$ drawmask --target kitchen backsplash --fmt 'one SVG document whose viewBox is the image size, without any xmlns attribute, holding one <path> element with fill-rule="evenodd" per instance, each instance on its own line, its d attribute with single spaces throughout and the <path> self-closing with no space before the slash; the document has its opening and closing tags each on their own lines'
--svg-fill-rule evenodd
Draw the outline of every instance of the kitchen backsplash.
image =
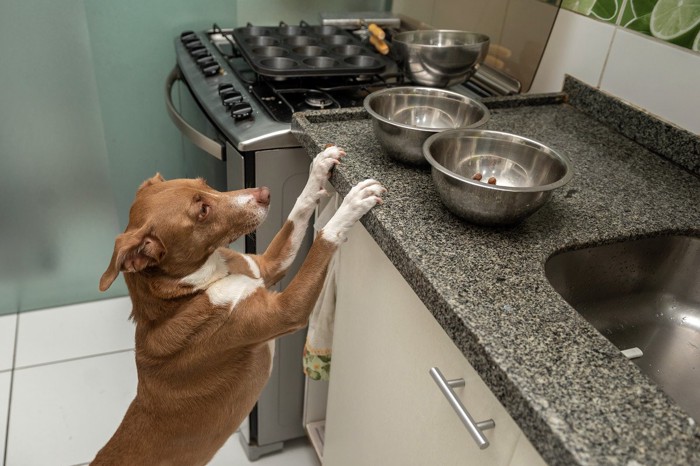
<svg viewBox="0 0 700 466">
<path fill-rule="evenodd" d="M 677 0 L 563 0 L 562 7 L 589 17 L 615 24 L 628 29 L 646 34 L 658 39 L 700 52 L 700 3 L 691 1 Z"/>
<path fill-rule="evenodd" d="M 557 16 L 558 8 L 555 1 L 529 0 L 392 0 L 392 12 L 405 15 L 420 21 L 429 26 L 442 29 L 455 29 L 479 32 L 490 36 L 490 48 L 486 63 L 493 68 L 504 72 L 521 81 L 523 91 L 527 91 L 530 87 L 553 25 Z"/>
<path fill-rule="evenodd" d="M 697 91 L 697 78 L 700 74 L 700 54 L 647 36 L 612 23 L 595 20 L 562 8 L 559 13 L 531 88 L 530 93 L 561 91 L 565 73 L 569 74 L 589 84 L 648 111 L 693 133 L 700 134 L 700 120 L 697 116 L 697 110 L 700 106 L 700 95 Z"/>
</svg>

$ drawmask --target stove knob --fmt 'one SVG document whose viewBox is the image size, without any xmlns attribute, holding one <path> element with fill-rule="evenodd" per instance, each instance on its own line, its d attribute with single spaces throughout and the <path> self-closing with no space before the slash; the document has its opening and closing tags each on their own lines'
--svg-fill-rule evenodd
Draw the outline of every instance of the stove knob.
<svg viewBox="0 0 700 466">
<path fill-rule="evenodd" d="M 180 39 L 183 44 L 197 40 L 198 40 L 198 38 L 194 31 L 185 31 L 180 35 Z"/>
<path fill-rule="evenodd" d="M 210 56 L 210 54 L 208 50 L 204 47 L 200 47 L 195 49 L 190 50 L 190 54 L 193 58 L 198 59 L 204 57 Z"/>
<path fill-rule="evenodd" d="M 230 107 L 237 103 L 242 102 L 242 97 L 241 93 L 234 90 L 229 90 L 231 91 L 226 91 L 220 94 L 222 102 L 226 107 Z"/>
<path fill-rule="evenodd" d="M 190 51 L 204 46 L 200 40 L 196 39 L 185 43 L 185 47 Z"/>
<path fill-rule="evenodd" d="M 219 95 L 221 95 L 226 92 L 235 90 L 233 84 L 229 83 L 220 83 L 218 86 L 218 91 Z"/>
<path fill-rule="evenodd" d="M 203 68 L 216 64 L 215 58 L 208 54 L 207 54 L 196 59 L 195 61 L 197 65 L 201 68 Z"/>
<path fill-rule="evenodd" d="M 252 114 L 252 108 L 249 103 L 245 102 L 239 102 L 230 107 L 231 116 L 236 119 L 244 119 L 250 117 Z"/>
<path fill-rule="evenodd" d="M 210 77 L 215 75 L 219 73 L 220 69 L 221 69 L 219 65 L 215 61 L 210 65 L 202 68 L 202 71 L 205 76 Z"/>
<path fill-rule="evenodd" d="M 196 62 L 200 69 L 204 70 L 204 69 L 218 64 L 214 58 L 210 56 L 207 56 L 197 60 Z"/>
</svg>

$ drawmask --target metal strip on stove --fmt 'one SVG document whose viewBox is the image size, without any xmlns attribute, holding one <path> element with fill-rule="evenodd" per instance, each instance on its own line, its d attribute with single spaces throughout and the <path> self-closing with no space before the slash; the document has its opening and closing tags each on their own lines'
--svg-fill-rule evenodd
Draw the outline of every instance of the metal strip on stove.
<svg viewBox="0 0 700 466">
<path fill-rule="evenodd" d="M 167 111 L 171 119 L 177 127 L 191 142 L 204 151 L 220 160 L 225 160 L 225 148 L 224 144 L 211 139 L 200 132 L 183 119 L 176 109 L 172 101 L 172 88 L 175 82 L 181 79 L 179 68 L 175 66 L 166 79 L 165 90 L 165 99 Z"/>
</svg>

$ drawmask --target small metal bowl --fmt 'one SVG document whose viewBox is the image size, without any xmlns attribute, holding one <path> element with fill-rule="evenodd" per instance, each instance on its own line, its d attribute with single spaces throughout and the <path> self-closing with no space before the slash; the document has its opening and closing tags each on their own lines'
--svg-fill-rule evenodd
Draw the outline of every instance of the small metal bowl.
<svg viewBox="0 0 700 466">
<path fill-rule="evenodd" d="M 423 144 L 428 137 L 441 131 L 454 128 L 475 128 L 485 123 L 490 117 L 490 113 L 484 105 L 477 101 L 457 93 L 440 89 L 413 87 L 398 87 L 385 89 L 369 94 L 364 101 L 364 107 L 372 118 L 374 131 L 382 148 L 391 157 L 399 161 L 414 165 L 427 165 L 422 149 Z"/>
<path fill-rule="evenodd" d="M 458 216 L 473 223 L 484 225 L 511 225 L 521 221 L 539 209 L 551 196 L 553 190 L 567 184 L 573 176 L 570 159 L 538 142 L 508 133 L 483 130 L 456 129 L 442 132 L 428 138 L 423 145 L 424 156 L 432 167 L 432 176 L 439 196 L 448 209 Z M 487 183 L 490 177 L 495 178 L 496 184 Z M 473 178 L 477 173 L 481 176 L 480 182 Z"/>
<path fill-rule="evenodd" d="M 394 35 L 392 39 L 393 47 L 403 64 L 404 72 L 411 81 L 421 85 L 435 87 L 448 87 L 464 82 L 472 76 L 487 55 L 490 41 L 489 37 L 483 34 L 473 32 L 453 30 L 418 30 L 402 32 Z"/>
</svg>

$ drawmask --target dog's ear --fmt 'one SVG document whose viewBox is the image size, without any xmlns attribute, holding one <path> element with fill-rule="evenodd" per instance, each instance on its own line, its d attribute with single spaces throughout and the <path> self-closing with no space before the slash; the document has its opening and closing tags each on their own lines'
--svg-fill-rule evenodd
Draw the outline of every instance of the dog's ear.
<svg viewBox="0 0 700 466">
<path fill-rule="evenodd" d="M 157 265 L 166 254 L 166 249 L 161 241 L 154 235 L 146 233 L 143 229 L 133 231 L 127 231 L 117 236 L 113 254 L 109 266 L 100 279 L 99 287 L 100 291 L 104 291 L 108 289 L 116 278 L 120 271 L 126 273 L 138 272 L 150 266 Z"/>
<path fill-rule="evenodd" d="M 164 182 L 165 180 L 158 171 L 154 176 L 143 182 L 140 186 L 137 191 L 139 191 L 147 187 L 157 183 Z"/>
</svg>

